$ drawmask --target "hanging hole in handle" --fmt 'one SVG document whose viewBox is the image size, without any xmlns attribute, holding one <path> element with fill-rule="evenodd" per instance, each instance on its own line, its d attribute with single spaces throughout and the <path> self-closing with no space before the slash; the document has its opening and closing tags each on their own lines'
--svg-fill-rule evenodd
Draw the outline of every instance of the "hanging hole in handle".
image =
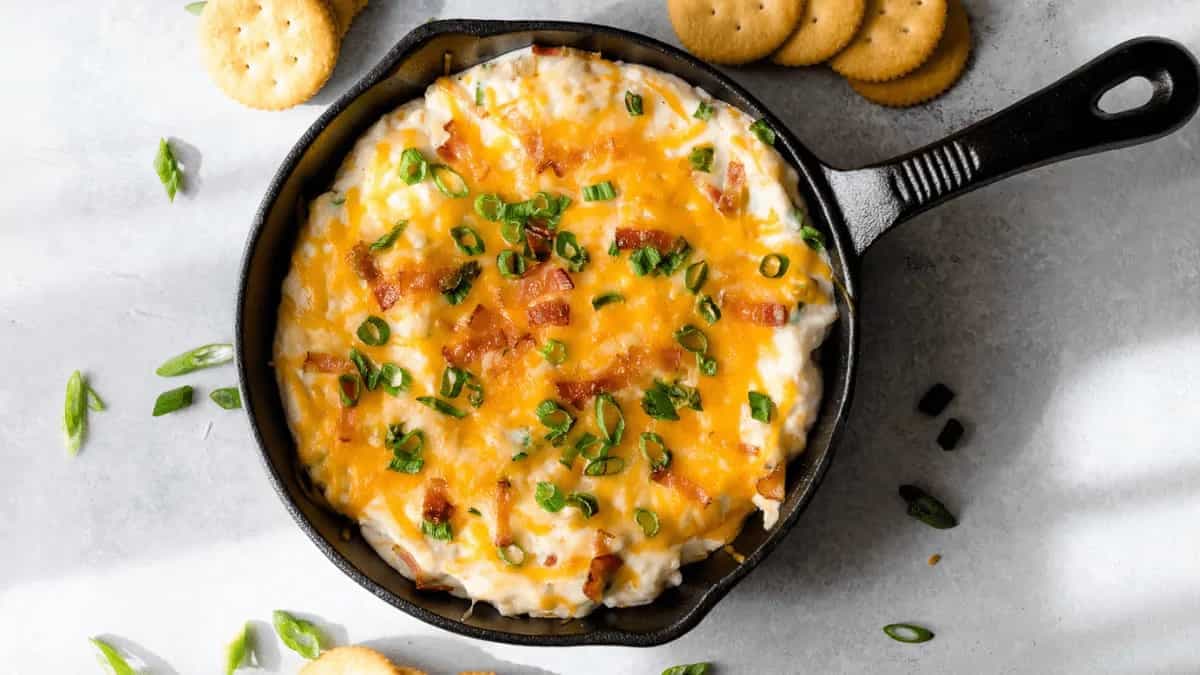
<svg viewBox="0 0 1200 675">
<path fill-rule="evenodd" d="M 1101 112 L 1107 115 L 1116 115 L 1141 109 L 1152 101 L 1155 91 L 1155 85 L 1144 76 L 1133 76 L 1107 90 L 1097 102 L 1097 106 Z"/>
</svg>

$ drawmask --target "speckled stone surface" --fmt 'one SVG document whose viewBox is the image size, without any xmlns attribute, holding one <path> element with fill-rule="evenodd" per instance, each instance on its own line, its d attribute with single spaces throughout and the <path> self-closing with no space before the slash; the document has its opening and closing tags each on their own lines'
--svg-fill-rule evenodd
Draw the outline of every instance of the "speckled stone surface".
<svg viewBox="0 0 1200 675">
<path fill-rule="evenodd" d="M 315 101 L 283 113 L 251 112 L 222 97 L 199 66 L 192 18 L 179 1 L 0 3 L 0 149 L 0 536 L 0 640 L 6 673 L 95 673 L 88 635 L 107 635 L 158 673 L 218 673 L 224 644 L 246 619 L 265 631 L 272 608 L 309 613 L 340 643 L 364 642 L 438 674 L 478 668 L 506 673 L 655 673 L 673 663 L 712 660 L 722 673 L 1200 673 L 1200 120 L 1151 145 L 1051 166 L 971 194 L 910 222 L 872 247 L 862 266 L 862 369 L 848 432 L 821 492 L 785 543 L 688 636 L 660 648 L 524 648 L 467 641 L 425 626 L 375 599 L 337 572 L 296 529 L 266 482 L 243 416 L 203 403 L 175 416 L 151 419 L 153 396 L 172 385 L 151 374 L 162 358 L 198 343 L 230 339 L 236 272 L 248 222 L 276 165 L 305 127 L 412 26 L 433 16 L 552 17 L 607 22 L 675 42 L 662 3 L 637 0 L 452 2 L 375 0 L 353 25 L 334 78 Z M 729 71 L 780 115 L 819 157 L 845 167 L 875 162 L 934 140 L 1033 92 L 1127 37 L 1160 33 L 1200 50 L 1200 5 L 1194 0 L 968 0 L 978 46 L 964 83 L 933 104 L 898 112 L 864 103 L 830 72 L 757 66 Z M 63 384 L 72 368 L 85 369 L 108 402 L 79 458 L 65 457 L 59 431 Z M 935 380 L 959 393 L 948 412 L 966 422 L 968 436 L 956 452 L 944 453 L 933 443 L 941 423 L 915 414 L 915 400 Z M 905 517 L 895 486 L 912 480 L 927 486 L 960 515 L 960 528 L 936 532 Z M 170 206 L 150 168 L 159 136 L 172 137 L 189 169 L 189 191 Z M 887 640 L 879 627 L 894 621 L 922 622 L 938 634 L 932 643 L 910 647 Z M 260 655 L 268 672 L 294 672 L 300 660 L 265 638 Z M 231 367 L 187 378 L 205 391 L 236 381 Z"/>
</svg>

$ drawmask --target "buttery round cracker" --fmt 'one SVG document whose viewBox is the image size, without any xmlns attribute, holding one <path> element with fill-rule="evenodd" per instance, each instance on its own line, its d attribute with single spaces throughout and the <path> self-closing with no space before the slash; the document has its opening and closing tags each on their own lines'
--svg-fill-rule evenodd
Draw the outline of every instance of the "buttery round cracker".
<svg viewBox="0 0 1200 675">
<path fill-rule="evenodd" d="M 936 48 L 945 27 L 947 14 L 947 0 L 868 0 L 864 23 L 853 41 L 829 62 L 834 70 L 846 78 L 875 82 L 895 79 L 915 70 L 927 60 Z"/>
<path fill-rule="evenodd" d="M 338 26 L 339 35 L 344 36 L 347 32 L 353 20 L 368 4 L 368 0 L 328 0 Z"/>
<path fill-rule="evenodd" d="M 384 655 L 367 647 L 349 646 L 335 648 L 324 652 L 318 659 L 309 662 L 300 670 L 298 675 L 425 675 L 423 671 L 395 665 Z"/>
<path fill-rule="evenodd" d="M 865 14 L 866 0 L 806 0 L 797 27 L 793 33 L 771 57 L 772 61 L 780 65 L 793 66 L 814 65 L 828 60 L 844 48 L 854 37 L 862 23 Z"/>
<path fill-rule="evenodd" d="M 858 94 L 877 104 L 894 107 L 907 107 L 927 101 L 948 90 L 959 78 L 966 67 L 971 49 L 971 34 L 967 14 L 960 0 L 949 0 L 949 13 L 945 32 L 931 58 L 914 72 L 900 78 L 885 82 L 869 82 L 849 80 L 851 86 Z"/>
<path fill-rule="evenodd" d="M 686 49 L 700 58 L 713 63 L 730 64 L 743 64 L 767 56 L 786 40 L 797 24 L 804 0 L 667 0 L 668 11 L 674 30 Z"/>
<path fill-rule="evenodd" d="M 312 97 L 327 81 L 336 63 L 340 40 L 336 20 L 325 0 L 209 0 L 199 20 L 199 35 L 203 61 L 214 82 L 230 97 L 252 108 L 275 110 L 291 107 Z"/>
</svg>

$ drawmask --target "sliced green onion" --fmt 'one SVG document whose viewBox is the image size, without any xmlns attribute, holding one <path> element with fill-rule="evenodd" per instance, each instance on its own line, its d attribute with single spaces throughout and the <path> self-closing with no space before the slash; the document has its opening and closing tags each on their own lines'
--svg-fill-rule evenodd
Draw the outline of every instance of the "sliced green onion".
<svg viewBox="0 0 1200 675">
<path fill-rule="evenodd" d="M 922 627 L 911 624 L 899 623 L 884 626 L 882 630 L 891 638 L 899 642 L 913 644 L 926 642 L 933 639 L 934 633 Z"/>
<path fill-rule="evenodd" d="M 507 249 L 498 254 L 496 262 L 499 271 L 502 277 L 510 279 L 521 278 L 525 273 L 527 269 L 527 264 L 525 258 L 515 251 Z"/>
<path fill-rule="evenodd" d="M 504 546 L 497 546 L 497 555 L 507 565 L 513 567 L 520 567 L 525 561 L 526 557 L 526 553 L 522 547 L 515 543 Z"/>
<path fill-rule="evenodd" d="M 591 447 L 601 442 L 599 438 L 589 432 L 584 432 L 577 440 L 574 444 L 565 446 L 561 454 L 560 463 L 568 468 L 572 468 L 575 458 L 581 454 L 583 454 L 585 458 L 592 459 L 587 450 Z"/>
<path fill-rule="evenodd" d="M 523 222 L 517 221 L 505 221 L 501 223 L 500 230 L 501 237 L 508 243 L 514 245 L 525 243 L 525 226 Z"/>
<path fill-rule="evenodd" d="M 616 198 L 616 193 L 610 181 L 605 181 L 600 183 L 588 186 L 583 189 L 583 197 L 585 201 L 604 201 Z"/>
<path fill-rule="evenodd" d="M 907 514 L 937 529 L 950 529 L 957 526 L 958 521 L 942 502 L 918 487 L 911 485 L 902 485 L 899 489 L 899 494 L 908 503 Z"/>
<path fill-rule="evenodd" d="M 641 432 L 639 439 L 639 449 L 649 464 L 652 474 L 661 471 L 669 467 L 672 459 L 672 453 L 666 446 L 662 438 L 659 434 L 651 432 Z M 656 444 L 658 451 L 653 450 Z"/>
<path fill-rule="evenodd" d="M 315 659 L 319 657 L 322 649 L 322 636 L 316 627 L 310 622 L 295 617 L 288 613 L 277 609 L 272 615 L 274 628 L 284 645 L 308 659 Z"/>
<path fill-rule="evenodd" d="M 702 354 L 707 353 L 709 344 L 707 337 L 700 329 L 691 324 L 686 324 L 674 332 L 674 339 L 686 350 L 693 353 Z"/>
<path fill-rule="evenodd" d="M 639 95 L 627 90 L 624 97 L 625 107 L 630 116 L 639 116 L 643 115 L 643 101 L 642 96 Z"/>
<path fill-rule="evenodd" d="M 451 399 L 456 398 L 461 392 L 464 385 L 470 376 L 465 370 L 452 366 L 447 366 L 442 373 L 439 392 L 441 396 Z"/>
<path fill-rule="evenodd" d="M 194 15 L 199 16 L 201 15 L 207 3 L 206 1 L 190 2 L 184 6 L 185 10 Z"/>
<path fill-rule="evenodd" d="M 619 457 L 605 455 L 589 461 L 585 468 L 584 474 L 592 477 L 614 475 L 619 473 L 625 468 L 625 460 Z"/>
<path fill-rule="evenodd" d="M 466 197 L 469 193 L 469 187 L 462 175 L 449 166 L 444 164 L 434 164 L 429 166 L 429 171 L 432 175 L 435 185 L 440 192 L 444 195 L 451 198 L 461 198 Z M 447 184 L 443 177 L 443 174 L 448 174 L 454 178 L 451 182 L 457 181 L 457 189 Z"/>
<path fill-rule="evenodd" d="M 440 282 L 440 289 L 444 298 L 452 305 L 458 305 L 464 300 L 471 290 L 474 281 L 480 274 L 482 270 L 478 262 L 471 260 L 461 266 L 451 275 Z"/>
<path fill-rule="evenodd" d="M 702 120 L 707 120 L 711 119 L 715 111 L 712 105 L 707 102 L 708 101 L 701 100 L 698 105 L 693 115 L 694 118 Z"/>
<path fill-rule="evenodd" d="M 643 411 L 652 418 L 661 420 L 674 421 L 679 419 L 675 406 L 666 388 L 654 387 L 645 391 L 641 403 Z"/>
<path fill-rule="evenodd" d="M 468 401 L 472 407 L 478 408 L 484 403 L 485 397 L 483 386 L 476 378 L 470 375 L 465 387 L 469 390 Z"/>
<path fill-rule="evenodd" d="M 383 364 L 378 371 L 378 383 L 390 396 L 398 396 L 401 391 L 407 391 L 411 388 L 412 380 L 411 373 L 405 369 L 393 363 L 388 362 Z"/>
<path fill-rule="evenodd" d="M 665 276 L 669 276 L 673 274 L 684 265 L 691 255 L 692 249 L 688 241 L 682 237 L 678 237 L 675 241 L 670 252 L 666 255 L 658 266 L 656 272 Z"/>
<path fill-rule="evenodd" d="M 459 419 L 466 417 L 466 412 L 440 399 L 430 396 L 416 397 L 416 401 L 440 413 Z"/>
<path fill-rule="evenodd" d="M 182 375 L 201 369 L 224 364 L 233 360 L 234 356 L 233 344 L 209 344 L 188 351 L 173 357 L 164 362 L 156 371 L 157 375 L 167 377 Z"/>
<path fill-rule="evenodd" d="M 251 650 L 251 642 L 250 625 L 248 621 L 242 627 L 238 633 L 228 645 L 226 651 L 226 667 L 225 671 L 226 675 L 233 675 L 234 672 L 245 663 Z"/>
<path fill-rule="evenodd" d="M 778 253 L 770 253 L 762 258 L 759 267 L 759 271 L 761 275 L 767 278 L 774 279 L 782 277 L 787 271 L 791 262 L 788 257 Z"/>
<path fill-rule="evenodd" d="M 634 513 L 634 518 L 646 537 L 653 537 L 659 532 L 660 528 L 659 520 L 655 512 L 647 509 L 637 508 Z"/>
<path fill-rule="evenodd" d="M 66 444 L 68 451 L 71 455 L 77 454 L 82 445 L 86 429 L 86 396 L 85 391 L 87 387 L 79 371 L 74 371 L 70 376 L 67 382 L 64 410 L 64 430 L 66 437 Z"/>
<path fill-rule="evenodd" d="M 346 200 L 346 195 L 338 193 L 333 193 L 333 195 L 330 199 L 330 203 L 335 206 L 340 206 L 344 204 Z"/>
<path fill-rule="evenodd" d="M 765 119 L 759 119 L 750 125 L 749 130 L 763 143 L 769 145 L 774 145 L 776 135 L 773 129 L 768 124 Z"/>
<path fill-rule="evenodd" d="M 812 249 L 818 251 L 824 250 L 825 244 L 825 239 L 823 233 L 808 225 L 802 225 L 800 232 L 803 241 Z"/>
<path fill-rule="evenodd" d="M 721 317 L 721 311 L 711 296 L 702 293 L 697 299 L 696 310 L 709 325 L 716 323 Z"/>
<path fill-rule="evenodd" d="M 177 192 L 182 189 L 183 175 L 169 143 L 166 139 L 160 138 L 158 149 L 154 162 L 155 171 L 168 196 L 172 204 Z"/>
<path fill-rule="evenodd" d="M 469 513 L 476 516 L 482 516 L 482 513 L 478 509 L 474 507 L 470 507 L 469 509 L 468 507 L 468 513 Z"/>
<path fill-rule="evenodd" d="M 505 205 L 504 201 L 496 193 L 484 193 L 478 195 L 475 200 L 474 205 L 475 212 L 481 217 L 489 221 L 495 222 L 499 220 L 503 212 Z"/>
<path fill-rule="evenodd" d="M 394 454 L 387 468 L 392 471 L 410 474 L 416 474 L 420 472 L 424 463 L 422 453 L 425 442 L 425 436 L 422 430 L 416 429 L 405 431 L 403 424 L 388 424 L 384 443 Z"/>
<path fill-rule="evenodd" d="M 482 107 L 484 104 L 484 90 L 482 84 L 477 82 L 475 88 L 475 105 Z"/>
<path fill-rule="evenodd" d="M 187 407 L 192 404 L 193 394 L 193 387 L 185 385 L 181 387 L 164 392 L 159 395 L 156 400 L 153 409 L 153 416 L 156 417 L 171 413 Z"/>
<path fill-rule="evenodd" d="M 585 518 L 590 518 L 594 515 L 599 512 L 599 506 L 598 499 L 590 493 L 574 492 L 567 496 L 566 503 L 580 509 Z"/>
<path fill-rule="evenodd" d="M 464 225 L 454 227 L 450 231 L 450 235 L 461 252 L 467 255 L 478 255 L 484 253 L 486 249 L 484 242 L 478 231 L 471 227 Z"/>
<path fill-rule="evenodd" d="M 112 670 L 115 675 L 137 675 L 137 671 L 133 669 L 121 654 L 115 648 L 99 638 L 93 638 L 89 640 L 100 652 L 105 661 Z"/>
<path fill-rule="evenodd" d="M 106 405 L 97 392 L 91 387 L 90 382 L 85 382 L 85 391 L 86 403 L 89 410 L 98 412 L 106 410 Z"/>
<path fill-rule="evenodd" d="M 575 422 L 574 417 L 553 399 L 546 399 L 539 403 L 535 410 L 536 415 L 540 422 L 551 431 L 544 438 L 557 446 L 563 441 Z"/>
<path fill-rule="evenodd" d="M 643 246 L 634 251 L 629 258 L 630 265 L 634 272 L 638 276 L 645 276 L 655 270 L 662 260 L 662 256 L 656 248 L 652 246 Z"/>
<path fill-rule="evenodd" d="M 346 373 L 338 376 L 338 390 L 343 407 L 354 407 L 358 403 L 361 393 L 363 381 L 358 373 Z"/>
<path fill-rule="evenodd" d="M 668 668 L 661 673 L 661 675 L 708 675 L 710 663 L 705 662 L 691 664 L 679 665 Z"/>
<path fill-rule="evenodd" d="M 705 260 L 701 260 L 688 266 L 684 274 L 685 287 L 694 294 L 699 292 L 707 279 L 709 270 L 709 263 Z"/>
<path fill-rule="evenodd" d="M 756 391 L 749 391 L 748 396 L 749 405 L 751 412 L 751 417 L 756 420 L 765 423 L 770 423 L 772 415 L 773 403 L 769 396 Z"/>
<path fill-rule="evenodd" d="M 546 511 L 554 513 L 562 510 L 566 504 L 566 499 L 557 486 L 550 482 L 543 481 L 538 483 L 535 489 L 534 497 L 537 504 Z"/>
<path fill-rule="evenodd" d="M 372 391 L 378 386 L 379 376 L 379 372 L 369 358 L 355 348 L 351 348 L 349 356 L 349 360 L 355 365 L 362 382 L 368 391 Z"/>
<path fill-rule="evenodd" d="M 528 453 L 525 451 L 520 451 L 511 456 L 511 461 L 515 462 L 524 460 L 528 458 Z"/>
<path fill-rule="evenodd" d="M 714 148 L 710 146 L 698 146 L 692 150 L 689 156 L 689 161 L 693 170 L 707 173 L 711 172 L 712 165 L 714 158 Z"/>
<path fill-rule="evenodd" d="M 560 365 L 565 362 L 568 353 L 566 344 L 556 339 L 550 339 L 538 349 L 539 353 L 544 357 L 546 361 L 554 365 Z"/>
<path fill-rule="evenodd" d="M 378 316 L 370 315 L 360 325 L 356 332 L 359 339 L 365 344 L 372 346 L 381 346 L 387 343 L 390 337 L 390 328 L 386 322 Z"/>
<path fill-rule="evenodd" d="M 402 152 L 401 159 L 398 170 L 403 181 L 409 185 L 414 185 L 423 181 L 427 176 L 429 165 L 427 161 L 419 150 L 409 148 Z"/>
<path fill-rule="evenodd" d="M 654 384 L 656 388 L 666 392 L 675 407 L 685 406 L 697 411 L 702 411 L 701 396 L 698 388 L 688 386 L 680 383 L 680 380 L 675 380 L 673 384 L 669 385 L 661 381 L 656 379 Z"/>
<path fill-rule="evenodd" d="M 378 251 L 385 250 L 391 247 L 403 232 L 408 224 L 408 220 L 400 220 L 390 231 L 379 238 L 368 247 L 370 251 Z"/>
<path fill-rule="evenodd" d="M 587 252 L 578 242 L 575 234 L 565 231 L 560 231 L 555 236 L 555 250 L 558 256 L 567 261 L 569 270 L 576 272 L 581 271 L 589 259 Z"/>
<path fill-rule="evenodd" d="M 625 421 L 622 410 L 612 395 L 606 392 L 602 392 L 596 395 L 594 407 L 596 422 L 602 438 L 611 446 L 616 446 L 621 442 L 625 428 Z M 609 420 L 609 410 L 615 412 L 616 421 L 610 427 Z"/>
<path fill-rule="evenodd" d="M 717 361 L 713 358 L 705 354 L 697 354 L 697 365 L 702 374 L 709 376 L 715 376 L 718 369 Z"/>
<path fill-rule="evenodd" d="M 422 534 L 437 540 L 450 541 L 454 538 L 450 522 L 435 522 L 424 518 L 421 525 Z"/>
<path fill-rule="evenodd" d="M 624 296 L 618 293 L 613 292 L 609 292 L 594 297 L 591 302 L 594 310 L 598 310 L 604 306 L 613 303 L 623 303 L 625 300 Z"/>
<path fill-rule="evenodd" d="M 225 387 L 212 390 L 209 396 L 212 401 L 225 410 L 241 409 L 242 403 L 239 390 L 235 387 Z"/>
</svg>

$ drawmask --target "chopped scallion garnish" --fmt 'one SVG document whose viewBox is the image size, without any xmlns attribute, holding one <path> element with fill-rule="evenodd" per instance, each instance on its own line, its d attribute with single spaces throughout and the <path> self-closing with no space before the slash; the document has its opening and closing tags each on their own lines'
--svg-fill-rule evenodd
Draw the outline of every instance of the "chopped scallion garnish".
<svg viewBox="0 0 1200 675">
<path fill-rule="evenodd" d="M 584 472 L 586 475 L 595 477 L 600 476 L 614 475 L 621 472 L 625 466 L 625 460 L 619 457 L 613 456 L 603 455 L 588 462 Z"/>
<path fill-rule="evenodd" d="M 705 259 L 694 263 L 688 266 L 685 271 L 684 279 L 686 288 L 693 293 L 698 293 L 708 278 L 709 264 Z"/>
<path fill-rule="evenodd" d="M 702 294 L 697 297 L 696 310 L 709 325 L 716 323 L 721 317 L 721 311 L 712 297 L 706 294 Z"/>
<path fill-rule="evenodd" d="M 379 370 L 378 381 L 379 385 L 391 396 L 398 396 L 401 391 L 407 391 L 411 388 L 412 380 L 411 374 L 405 369 L 391 362 L 382 364 Z"/>
<path fill-rule="evenodd" d="M 609 446 L 616 446 L 621 442 L 625 428 L 625 420 L 621 408 L 612 395 L 606 392 L 602 392 L 596 395 L 594 407 L 596 423 L 600 431 L 601 436 Z M 615 421 L 610 424 L 610 417 L 615 417 Z"/>
<path fill-rule="evenodd" d="M 546 511 L 554 513 L 561 511 L 566 504 L 566 499 L 557 486 L 550 482 L 544 481 L 537 483 L 534 497 L 537 504 Z"/>
<path fill-rule="evenodd" d="M 641 432 L 639 439 L 639 449 L 649 464 L 652 474 L 661 471 L 669 467 L 672 457 L 672 453 L 666 446 L 662 438 L 659 434 L 651 432 Z"/>
<path fill-rule="evenodd" d="M 182 375 L 201 369 L 224 364 L 233 360 L 234 356 L 233 344 L 209 344 L 185 352 L 169 359 L 156 370 L 157 375 L 167 377 Z"/>
<path fill-rule="evenodd" d="M 452 366 L 447 366 L 442 373 L 439 392 L 441 396 L 451 399 L 455 398 L 459 395 L 470 376 L 465 370 Z"/>
<path fill-rule="evenodd" d="M 759 267 L 759 271 L 761 275 L 767 278 L 774 279 L 782 277 L 788 270 L 790 263 L 789 258 L 779 253 L 770 253 L 762 258 Z"/>
<path fill-rule="evenodd" d="M 85 391 L 87 387 L 79 371 L 75 371 L 69 376 L 66 392 L 64 410 L 64 430 L 66 437 L 66 446 L 71 455 L 76 455 L 81 447 L 86 430 L 86 421 L 87 411 Z"/>
<path fill-rule="evenodd" d="M 597 184 L 586 186 L 583 190 L 583 196 L 585 201 L 602 201 L 614 199 L 616 197 L 616 193 L 610 181 L 605 181 Z"/>
<path fill-rule="evenodd" d="M 420 151 L 413 148 L 408 148 L 403 151 L 401 155 L 401 160 L 398 169 L 400 176 L 405 183 L 409 185 L 414 185 L 423 181 L 427 176 L 429 168 L 429 164 Z"/>
<path fill-rule="evenodd" d="M 390 231 L 379 238 L 367 247 L 372 251 L 378 251 L 385 250 L 391 247 L 406 228 L 408 221 L 402 220 L 397 222 Z"/>
<path fill-rule="evenodd" d="M 504 210 L 505 204 L 501 198 L 496 193 L 484 193 L 478 195 L 474 203 L 474 209 L 479 216 L 489 221 L 495 222 L 499 220 Z"/>
<path fill-rule="evenodd" d="M 235 387 L 225 387 L 216 389 L 210 392 L 210 399 L 219 406 L 226 410 L 240 409 L 242 404 L 239 390 Z"/>
<path fill-rule="evenodd" d="M 701 100 L 698 105 L 693 115 L 694 118 L 702 120 L 707 120 L 711 119 L 715 111 L 712 105 L 707 102 L 708 101 Z"/>
<path fill-rule="evenodd" d="M 354 348 L 351 348 L 349 356 L 350 361 L 354 364 L 363 383 L 368 391 L 372 391 L 378 386 L 379 376 L 379 372 L 371 361 L 366 355 Z"/>
<path fill-rule="evenodd" d="M 284 645 L 308 659 L 315 659 L 319 657 L 322 649 L 323 637 L 315 625 L 308 621 L 297 618 L 288 613 L 277 609 L 272 616 L 274 628 Z"/>
<path fill-rule="evenodd" d="M 556 339 L 549 339 L 546 343 L 541 346 L 538 351 L 544 357 L 546 361 L 554 365 L 560 365 L 565 362 L 568 353 L 566 344 Z"/>
<path fill-rule="evenodd" d="M 497 255 L 497 267 L 502 277 L 510 279 L 521 278 L 525 273 L 527 269 L 527 264 L 525 258 L 517 252 L 506 248 Z"/>
<path fill-rule="evenodd" d="M 765 119 L 759 119 L 750 125 L 749 130 L 763 143 L 769 145 L 774 145 L 776 135 L 773 129 L 768 124 Z"/>
<path fill-rule="evenodd" d="M 718 369 L 717 361 L 713 358 L 705 354 L 697 354 L 697 364 L 698 368 L 703 375 L 710 376 L 715 376 Z"/>
<path fill-rule="evenodd" d="M 756 420 L 765 423 L 770 423 L 772 416 L 772 410 L 774 405 L 770 397 L 765 394 L 755 391 L 749 391 L 748 396 L 749 405 L 751 412 L 751 417 Z"/>
<path fill-rule="evenodd" d="M 526 553 L 522 547 L 515 543 L 504 546 L 497 546 L 497 554 L 504 563 L 512 567 L 520 567 L 525 561 L 526 557 Z"/>
<path fill-rule="evenodd" d="M 914 644 L 926 642 L 934 638 L 934 633 L 922 627 L 911 624 L 898 623 L 884 626 L 882 630 L 891 638 L 899 642 Z"/>
<path fill-rule="evenodd" d="M 359 339 L 365 344 L 372 346 L 381 346 L 387 343 L 390 337 L 390 328 L 386 322 L 378 316 L 370 315 L 361 323 L 356 332 Z"/>
<path fill-rule="evenodd" d="M 447 402 L 432 396 L 424 396 L 415 398 L 418 402 L 432 409 L 449 416 L 460 419 L 466 417 L 466 412 L 455 407 Z"/>
<path fill-rule="evenodd" d="M 574 417 L 564 408 L 552 399 L 547 399 L 539 403 L 535 410 L 535 414 L 541 423 L 551 431 L 543 438 L 556 446 L 561 444 L 572 427 L 575 421 Z"/>
<path fill-rule="evenodd" d="M 599 506 L 598 499 L 593 495 L 589 493 L 577 492 L 571 492 L 566 499 L 566 503 L 579 509 L 585 518 L 589 518 L 599 512 Z"/>
<path fill-rule="evenodd" d="M 674 332 L 674 339 L 686 350 L 693 353 L 703 354 L 707 353 L 709 345 L 707 336 L 698 328 L 691 324 L 687 324 Z"/>
<path fill-rule="evenodd" d="M 680 419 L 669 394 L 665 388 L 654 387 L 645 391 L 641 404 L 643 411 L 649 416 L 655 419 L 673 421 Z"/>
<path fill-rule="evenodd" d="M 659 520 L 655 512 L 647 509 L 637 508 L 634 513 L 634 518 L 636 522 L 642 530 L 645 536 L 650 537 L 654 537 L 659 531 L 660 527 Z"/>
<path fill-rule="evenodd" d="M 711 172 L 712 165 L 714 157 L 714 148 L 710 146 L 698 146 L 692 150 L 689 156 L 689 161 L 693 170 L 707 173 Z"/>
<path fill-rule="evenodd" d="M 574 272 L 581 271 L 589 259 L 587 252 L 578 242 L 576 237 L 572 232 L 560 231 L 555 235 L 554 244 L 557 255 L 565 260 L 569 269 Z"/>
<path fill-rule="evenodd" d="M 428 519 L 423 519 L 421 526 L 422 535 L 423 534 L 437 540 L 450 541 L 454 538 L 452 528 L 449 522 L 435 522 Z"/>
<path fill-rule="evenodd" d="M 465 299 L 472 287 L 474 280 L 481 274 L 481 268 L 478 262 L 472 260 L 462 265 L 446 278 L 442 279 L 439 285 L 442 294 L 451 305 L 458 305 Z"/>
<path fill-rule="evenodd" d="M 630 265 L 634 272 L 638 276 L 645 276 L 655 270 L 662 261 L 662 257 L 659 251 L 653 246 L 643 246 L 634 251 L 629 258 Z"/>
<path fill-rule="evenodd" d="M 613 303 L 623 303 L 625 300 L 624 296 L 618 293 L 613 292 L 609 292 L 594 297 L 591 302 L 594 309 L 598 310 L 604 306 Z"/>
<path fill-rule="evenodd" d="M 388 470 L 408 474 L 418 474 L 423 467 L 424 461 L 422 455 L 425 439 L 423 431 L 419 429 L 405 431 L 403 424 L 388 424 L 385 439 L 385 446 L 392 451 L 393 455 L 388 465 Z"/>
<path fill-rule="evenodd" d="M 345 373 L 338 376 L 338 388 L 339 396 L 344 407 L 354 407 L 358 403 L 361 393 L 363 383 L 361 377 L 356 373 Z"/>
<path fill-rule="evenodd" d="M 429 166 L 429 171 L 438 190 L 444 195 L 451 198 L 459 198 L 466 197 L 469 193 L 469 187 L 462 175 L 446 164 L 434 164 Z M 450 180 L 445 179 L 448 175 Z"/>
<path fill-rule="evenodd" d="M 475 90 L 475 106 L 484 106 L 484 91 L 483 87 L 481 83 L 476 83 Z"/>
<path fill-rule="evenodd" d="M 825 239 L 823 233 L 808 225 L 802 225 L 800 232 L 803 241 L 812 249 L 818 251 L 824 250 L 825 244 Z"/>
<path fill-rule="evenodd" d="M 627 112 L 632 116 L 639 116 L 643 115 L 643 97 L 628 90 L 625 93 L 624 101 Z"/>
<path fill-rule="evenodd" d="M 486 249 L 484 242 L 480 234 L 472 227 L 465 225 L 460 225 L 450 229 L 450 234 L 456 245 L 464 254 L 473 256 L 483 254 Z"/>
<path fill-rule="evenodd" d="M 153 416 L 156 417 L 171 413 L 187 407 L 192 404 L 193 396 L 193 387 L 185 385 L 181 387 L 164 392 L 157 397 L 153 409 Z"/>
</svg>

